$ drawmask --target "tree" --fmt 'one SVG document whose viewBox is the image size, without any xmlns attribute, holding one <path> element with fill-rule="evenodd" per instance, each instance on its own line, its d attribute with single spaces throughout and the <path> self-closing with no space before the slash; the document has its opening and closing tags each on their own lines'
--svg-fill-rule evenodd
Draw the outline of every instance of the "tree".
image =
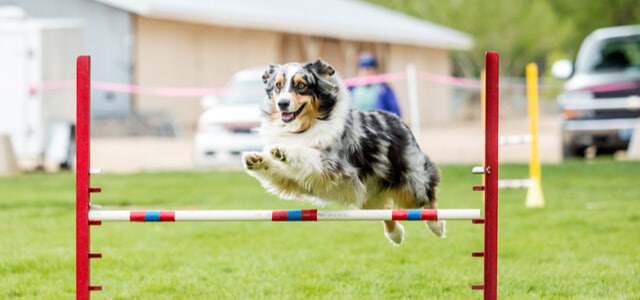
<svg viewBox="0 0 640 300">
<path fill-rule="evenodd" d="M 603 27 L 633 24 L 640 24 L 640 6 L 637 0 L 616 0 L 604 1 L 606 0 L 591 1 L 555 0 L 549 2 L 551 6 L 558 16 L 570 19 L 574 24 L 574 30 L 572 35 L 563 44 L 561 50 L 572 58 L 574 58 L 582 40 L 590 33 L 596 29 Z"/>
<path fill-rule="evenodd" d="M 424 0 L 367 0 L 370 2 L 426 20 L 468 33 L 474 38 L 475 46 L 471 51 L 454 53 L 454 65 L 458 74 L 463 74 L 477 76 L 484 63 L 484 52 L 488 50 L 499 51 L 501 58 L 501 72 L 509 76 L 523 76 L 526 63 L 534 61 L 544 66 L 548 55 L 574 57 L 581 41 L 590 32 L 599 27 L 626 24 L 640 23 L 640 5 L 637 5 L 637 0 L 587 1 L 561 0 L 518 1 L 504 0 L 454 0 L 446 1 Z"/>
</svg>

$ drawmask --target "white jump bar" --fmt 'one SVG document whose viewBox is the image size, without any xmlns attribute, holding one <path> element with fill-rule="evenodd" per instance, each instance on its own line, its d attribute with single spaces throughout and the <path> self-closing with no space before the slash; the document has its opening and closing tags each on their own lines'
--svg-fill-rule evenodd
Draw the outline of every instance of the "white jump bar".
<svg viewBox="0 0 640 300">
<path fill-rule="evenodd" d="M 89 210 L 89 221 L 116 221 L 149 222 L 201 221 L 362 221 L 385 220 L 404 220 L 409 221 L 432 220 L 473 220 L 481 217 L 480 209 L 419 209 L 397 210 L 322 210 L 307 209 L 303 210 L 178 210 L 174 211 L 152 210 Z"/>
</svg>

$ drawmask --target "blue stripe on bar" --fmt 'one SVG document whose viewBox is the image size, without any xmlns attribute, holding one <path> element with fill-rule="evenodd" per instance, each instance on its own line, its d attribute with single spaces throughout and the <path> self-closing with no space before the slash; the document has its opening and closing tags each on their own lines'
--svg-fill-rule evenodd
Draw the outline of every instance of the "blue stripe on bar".
<svg viewBox="0 0 640 300">
<path fill-rule="evenodd" d="M 287 213 L 287 220 L 290 221 L 301 221 L 302 219 L 302 211 L 300 210 L 289 210 Z"/>
<path fill-rule="evenodd" d="M 158 211 L 147 211 L 145 214 L 145 221 L 148 222 L 155 222 L 160 221 L 160 212 Z"/>
<path fill-rule="evenodd" d="M 416 209 L 411 209 L 407 210 L 407 220 L 421 220 L 421 211 Z"/>
</svg>

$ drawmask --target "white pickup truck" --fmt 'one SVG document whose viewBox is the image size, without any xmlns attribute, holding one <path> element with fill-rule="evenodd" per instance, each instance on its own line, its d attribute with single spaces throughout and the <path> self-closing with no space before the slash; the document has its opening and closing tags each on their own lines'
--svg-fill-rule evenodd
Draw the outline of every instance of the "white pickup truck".
<svg viewBox="0 0 640 300">
<path fill-rule="evenodd" d="M 599 153 L 611 152 L 627 148 L 636 123 L 640 121 L 640 25 L 599 28 L 585 38 L 579 50 L 574 68 L 568 61 L 559 61 L 554 64 L 552 71 L 556 77 L 571 78 L 565 83 L 563 91 L 557 98 L 563 113 L 562 128 L 563 158 L 582 155 L 587 147 L 596 147 Z"/>
</svg>

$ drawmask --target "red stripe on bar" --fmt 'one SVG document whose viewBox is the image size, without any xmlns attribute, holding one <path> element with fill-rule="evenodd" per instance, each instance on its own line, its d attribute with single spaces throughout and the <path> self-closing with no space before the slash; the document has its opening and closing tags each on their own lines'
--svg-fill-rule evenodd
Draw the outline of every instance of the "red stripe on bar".
<svg viewBox="0 0 640 300">
<path fill-rule="evenodd" d="M 284 210 L 275 210 L 273 211 L 272 212 L 272 221 L 287 221 L 288 219 L 288 211 Z"/>
<path fill-rule="evenodd" d="M 175 221 L 175 212 L 173 211 L 163 211 L 159 212 L 160 221 L 168 221 L 172 222 Z"/>
<path fill-rule="evenodd" d="M 430 209 L 426 210 L 421 210 L 421 220 L 438 220 L 438 214 L 436 209 Z"/>
<path fill-rule="evenodd" d="M 392 220 L 407 220 L 408 216 L 408 211 L 406 210 L 393 210 L 392 213 Z"/>
<path fill-rule="evenodd" d="M 317 221 L 317 210 L 315 209 L 307 209 L 301 211 L 301 220 L 304 221 Z"/>
<path fill-rule="evenodd" d="M 145 222 L 146 218 L 145 219 L 146 213 L 145 211 L 131 211 L 130 214 L 130 221 L 135 222 Z"/>
</svg>

